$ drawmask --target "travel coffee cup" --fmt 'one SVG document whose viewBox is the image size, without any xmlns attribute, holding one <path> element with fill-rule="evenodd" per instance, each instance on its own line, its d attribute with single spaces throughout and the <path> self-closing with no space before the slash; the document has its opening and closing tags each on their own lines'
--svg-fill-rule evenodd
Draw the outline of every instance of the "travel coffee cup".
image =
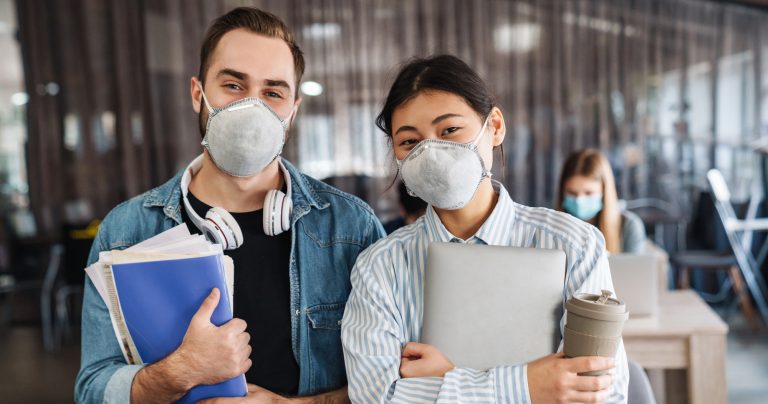
<svg viewBox="0 0 768 404">
<path fill-rule="evenodd" d="M 611 298 L 612 292 L 607 290 L 602 290 L 602 295 L 583 293 L 577 294 L 566 301 L 566 323 L 564 329 L 564 350 L 565 356 L 570 358 L 584 356 L 591 356 L 614 357 L 618 348 L 624 323 L 628 317 L 628 312 L 624 303 L 615 298 Z M 582 372 L 578 375 L 596 376 L 607 373 L 607 371 Z"/>
</svg>

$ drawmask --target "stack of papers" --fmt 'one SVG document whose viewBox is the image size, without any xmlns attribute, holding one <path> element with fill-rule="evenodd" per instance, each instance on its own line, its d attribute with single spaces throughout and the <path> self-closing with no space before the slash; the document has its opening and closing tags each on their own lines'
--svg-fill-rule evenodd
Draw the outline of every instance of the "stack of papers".
<svg viewBox="0 0 768 404">
<path fill-rule="evenodd" d="M 186 225 L 182 224 L 122 251 L 114 250 L 100 253 L 98 261 L 85 270 L 108 309 L 115 334 L 127 364 L 153 363 L 164 358 L 178 348 L 182 341 L 191 319 L 213 288 L 220 288 L 221 299 L 211 318 L 213 324 L 220 326 L 232 319 L 234 268 L 231 258 L 224 255 L 220 245 L 210 243 L 201 235 L 191 235 Z M 245 379 L 243 375 L 213 386 L 199 386 L 191 390 L 181 401 L 190 402 L 210 397 L 231 396 L 243 396 L 246 392 Z"/>
</svg>

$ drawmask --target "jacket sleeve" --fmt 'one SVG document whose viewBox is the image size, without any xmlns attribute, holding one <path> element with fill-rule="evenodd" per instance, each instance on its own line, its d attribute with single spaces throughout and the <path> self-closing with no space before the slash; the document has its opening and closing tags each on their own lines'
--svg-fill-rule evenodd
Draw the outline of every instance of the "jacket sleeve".
<svg viewBox="0 0 768 404">
<path fill-rule="evenodd" d="M 81 365 L 75 383 L 75 398 L 77 403 L 129 403 L 131 386 L 135 374 L 141 369 L 143 365 L 128 365 L 125 361 L 121 350 L 115 337 L 109 313 L 107 308 L 90 279 L 86 276 L 84 291 L 82 318 Z M 88 266 L 98 261 L 99 252 L 106 250 L 103 238 L 104 223 L 102 224 L 92 246 L 88 260 Z"/>
</svg>

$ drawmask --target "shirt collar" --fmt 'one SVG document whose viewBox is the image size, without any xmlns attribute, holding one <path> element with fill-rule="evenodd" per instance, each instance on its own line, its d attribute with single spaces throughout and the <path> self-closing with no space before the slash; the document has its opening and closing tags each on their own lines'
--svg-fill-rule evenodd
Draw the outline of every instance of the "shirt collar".
<svg viewBox="0 0 768 404">
<path fill-rule="evenodd" d="M 432 207 L 433 206 L 429 206 L 425 215 L 426 230 L 430 241 L 443 242 L 462 242 L 475 243 L 479 242 L 483 244 L 494 245 L 509 245 L 515 216 L 514 203 L 503 185 L 497 181 L 492 181 L 492 185 L 494 189 L 498 194 L 498 200 L 491 214 L 473 236 L 467 240 L 462 240 L 455 236 L 444 226 L 439 217 Z"/>
</svg>

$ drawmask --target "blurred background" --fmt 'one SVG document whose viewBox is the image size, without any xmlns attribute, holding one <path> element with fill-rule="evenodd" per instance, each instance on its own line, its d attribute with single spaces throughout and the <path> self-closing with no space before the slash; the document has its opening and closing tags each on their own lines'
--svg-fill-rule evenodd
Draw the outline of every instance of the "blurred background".
<svg viewBox="0 0 768 404">
<path fill-rule="evenodd" d="M 698 244 L 713 249 L 732 249 L 712 198 L 705 173 L 714 167 L 724 174 L 737 215 L 763 216 L 768 177 L 768 1 L 654 0 L 414 0 L 285 0 L 263 1 L 201 0 L 0 0 L 0 351 L 0 402 L 71 402 L 74 376 L 79 366 L 79 318 L 84 262 L 99 220 L 115 205 L 166 181 L 201 151 L 196 117 L 189 100 L 189 78 L 198 72 L 200 42 L 209 23 L 235 6 L 255 6 L 277 14 L 291 27 L 306 56 L 307 68 L 301 90 L 304 101 L 284 154 L 304 172 L 365 199 L 384 222 L 399 216 L 397 187 L 391 187 L 396 169 L 386 138 L 373 123 L 399 64 L 413 56 L 452 52 L 466 61 L 489 83 L 508 122 L 504 162 L 495 169 L 517 203 L 554 207 L 561 164 L 571 151 L 586 147 L 600 148 L 613 166 L 620 198 L 643 219 L 649 238 L 672 259 L 665 281 L 678 288 L 675 255 L 690 248 L 692 234 L 709 236 Z M 759 402 L 768 392 L 768 332 L 751 330 L 740 311 L 713 299 L 711 305 L 728 325 L 728 395 L 730 402 Z M 723 274 L 692 274 L 691 286 L 705 294 L 719 288 Z M 757 235 L 748 242 L 758 248 L 764 238 Z M 765 273 L 762 263 L 752 269 Z"/>
</svg>

